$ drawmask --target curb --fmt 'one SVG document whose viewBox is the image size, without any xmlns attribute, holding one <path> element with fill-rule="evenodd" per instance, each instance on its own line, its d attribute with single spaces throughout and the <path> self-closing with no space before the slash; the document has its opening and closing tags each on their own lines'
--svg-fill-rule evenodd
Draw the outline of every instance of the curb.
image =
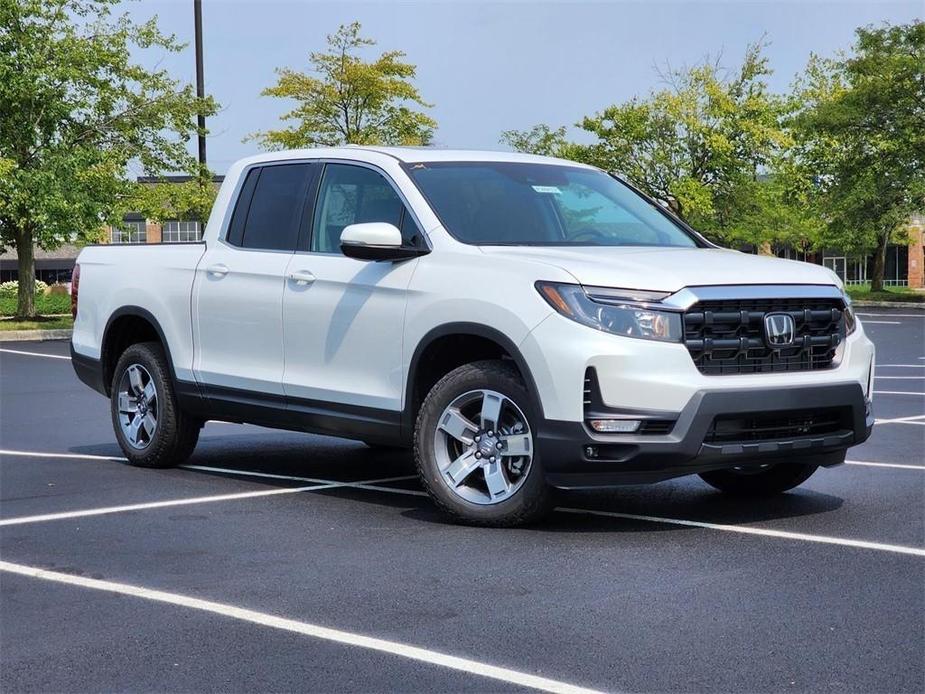
<svg viewBox="0 0 925 694">
<path fill-rule="evenodd" d="M 915 309 L 925 311 L 925 302 L 876 301 L 853 301 L 852 305 L 856 307 L 885 308 L 892 308 Z"/>
<path fill-rule="evenodd" d="M 0 342 L 27 341 L 39 342 L 39 341 L 62 340 L 70 340 L 73 332 L 71 329 L 57 329 L 55 330 L 24 330 L 0 331 Z"/>
</svg>

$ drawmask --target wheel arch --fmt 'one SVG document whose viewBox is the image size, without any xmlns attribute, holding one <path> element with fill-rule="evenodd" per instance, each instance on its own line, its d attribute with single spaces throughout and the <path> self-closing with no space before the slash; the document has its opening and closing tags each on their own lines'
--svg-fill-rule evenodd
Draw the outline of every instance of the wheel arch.
<svg viewBox="0 0 925 694">
<path fill-rule="evenodd" d="M 405 385 L 404 404 L 402 415 L 402 437 L 408 441 L 412 437 L 417 413 L 426 394 L 437 380 L 454 368 L 484 358 L 508 358 L 513 362 L 524 381 L 528 391 L 534 395 L 539 417 L 543 417 L 543 404 L 530 368 L 516 344 L 500 330 L 482 324 L 469 322 L 454 322 L 437 326 L 425 334 L 416 347 L 409 364 Z M 478 346 L 470 358 L 460 361 L 457 354 L 439 361 L 436 368 L 428 368 L 429 357 L 442 352 L 440 348 L 459 349 L 467 346 Z M 451 345 L 455 340 L 456 346 Z"/>
<path fill-rule="evenodd" d="M 144 308 L 130 305 L 120 307 L 110 315 L 105 327 L 101 344 L 100 365 L 105 393 L 109 397 L 115 368 L 122 353 L 130 346 L 141 342 L 156 341 L 160 343 L 164 350 L 170 372 L 170 377 L 175 385 L 177 381 L 169 344 L 158 320 L 151 312 Z"/>
</svg>

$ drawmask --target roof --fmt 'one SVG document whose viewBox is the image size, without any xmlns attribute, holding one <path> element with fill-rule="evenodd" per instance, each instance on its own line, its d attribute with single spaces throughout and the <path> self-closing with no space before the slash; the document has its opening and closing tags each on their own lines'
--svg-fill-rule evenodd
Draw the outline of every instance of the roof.
<svg viewBox="0 0 925 694">
<path fill-rule="evenodd" d="M 248 157 L 238 162 L 243 165 L 292 159 L 329 158 L 363 159 L 363 154 L 387 156 L 405 163 L 454 162 L 491 162 L 536 163 L 553 165 L 592 168 L 584 164 L 556 158 L 523 153 L 485 150 L 447 149 L 424 147 L 388 147 L 357 145 L 346 145 L 341 147 L 306 149 L 280 150 Z"/>
<path fill-rule="evenodd" d="M 35 247 L 34 252 L 34 258 L 36 261 L 43 260 L 69 260 L 77 257 L 81 249 L 74 245 L 66 244 L 52 250 L 45 250 L 39 247 Z M 14 246 L 8 246 L 5 252 L 0 252 L 0 259 L 6 261 L 19 259 Z"/>
<path fill-rule="evenodd" d="M 168 183 L 183 183 L 196 180 L 196 176 L 186 175 L 167 175 L 163 176 L 140 176 L 135 180 L 139 183 L 147 184 Z M 224 175 L 215 175 L 210 179 L 214 183 L 222 183 L 224 179 Z"/>
</svg>

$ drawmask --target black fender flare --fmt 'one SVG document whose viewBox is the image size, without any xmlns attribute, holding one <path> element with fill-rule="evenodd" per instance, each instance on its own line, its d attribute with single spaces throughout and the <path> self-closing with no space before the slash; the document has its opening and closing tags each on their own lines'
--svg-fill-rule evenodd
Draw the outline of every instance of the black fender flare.
<svg viewBox="0 0 925 694">
<path fill-rule="evenodd" d="M 537 410 L 541 419 L 545 420 L 542 401 L 530 368 L 516 344 L 502 332 L 494 328 L 473 322 L 453 322 L 438 326 L 427 332 L 419 342 L 410 361 L 404 387 L 405 395 L 402 417 L 402 427 L 403 437 L 410 441 L 413 434 L 416 413 L 412 411 L 414 398 L 413 387 L 415 382 L 421 355 L 435 340 L 450 335 L 466 335 L 484 338 L 493 341 L 503 348 L 512 359 L 525 380 L 528 390 L 534 394 Z"/>
<path fill-rule="evenodd" d="M 174 384 L 178 383 L 169 344 L 158 320 L 151 312 L 144 308 L 132 305 L 126 305 L 115 310 L 108 319 L 104 329 L 101 344 L 101 373 L 105 390 L 108 398 L 111 384 L 106 379 L 106 368 L 110 358 L 108 353 L 107 344 L 112 326 L 118 319 L 128 316 L 141 318 L 152 325 L 165 351 L 171 378 Z"/>
</svg>

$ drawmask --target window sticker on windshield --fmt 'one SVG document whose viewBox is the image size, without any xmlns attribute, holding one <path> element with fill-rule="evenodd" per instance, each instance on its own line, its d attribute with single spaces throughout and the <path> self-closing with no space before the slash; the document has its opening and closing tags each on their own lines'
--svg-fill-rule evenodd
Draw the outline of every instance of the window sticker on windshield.
<svg viewBox="0 0 925 694">
<path fill-rule="evenodd" d="M 559 188 L 555 186 L 532 185 L 534 191 L 538 193 L 549 194 L 562 194 Z"/>
</svg>

